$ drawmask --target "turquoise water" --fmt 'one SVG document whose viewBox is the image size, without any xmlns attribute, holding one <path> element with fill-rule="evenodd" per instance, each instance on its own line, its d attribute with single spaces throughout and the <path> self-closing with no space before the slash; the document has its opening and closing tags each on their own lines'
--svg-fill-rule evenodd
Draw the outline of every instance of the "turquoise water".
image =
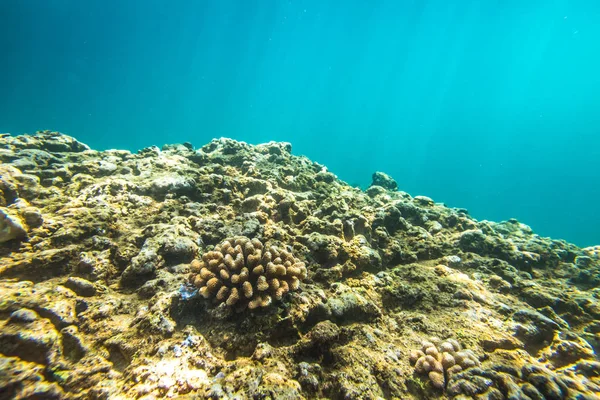
<svg viewBox="0 0 600 400">
<path fill-rule="evenodd" d="M 200 146 L 214 137 L 225 136 L 254 143 L 272 140 L 292 142 L 295 154 L 305 154 L 352 184 L 367 186 L 375 169 L 391 174 L 404 192 L 429 196 L 448 205 L 467 208 L 478 219 L 504 220 L 515 216 L 542 235 L 563 238 L 583 246 L 600 243 L 600 69 L 600 1 L 452 1 L 268 1 L 239 0 L 121 1 L 24 0 L 0 2 L 0 88 L 0 131 L 16 134 L 50 128 L 72 135 L 95 148 L 127 148 L 133 150 L 150 145 L 188 141 Z"/>
</svg>

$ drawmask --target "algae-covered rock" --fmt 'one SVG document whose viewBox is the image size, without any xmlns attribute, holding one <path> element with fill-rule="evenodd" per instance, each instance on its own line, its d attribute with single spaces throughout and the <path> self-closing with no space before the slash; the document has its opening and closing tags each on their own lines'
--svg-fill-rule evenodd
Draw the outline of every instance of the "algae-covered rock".
<svg viewBox="0 0 600 400">
<path fill-rule="evenodd" d="M 0 243 L 3 243 L 12 240 L 25 238 L 27 236 L 27 232 L 22 221 L 15 214 L 10 212 L 7 208 L 3 207 L 0 210 Z"/>
<path fill-rule="evenodd" d="M 81 278 L 75 277 L 69 277 L 63 286 L 65 286 L 72 290 L 79 295 L 83 296 L 88 297 L 92 296 L 96 294 L 96 288 L 93 283 Z"/>
<path fill-rule="evenodd" d="M 372 176 L 372 181 L 371 186 L 378 186 L 388 190 L 394 191 L 398 189 L 398 186 L 395 180 L 391 177 L 383 172 L 377 171 Z"/>
</svg>

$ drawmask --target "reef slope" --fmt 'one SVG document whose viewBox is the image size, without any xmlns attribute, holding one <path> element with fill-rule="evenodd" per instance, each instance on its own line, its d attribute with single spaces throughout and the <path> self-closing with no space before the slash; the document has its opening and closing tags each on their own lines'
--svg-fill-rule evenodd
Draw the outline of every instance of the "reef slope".
<svg viewBox="0 0 600 400">
<path fill-rule="evenodd" d="M 95 151 L 71 137 L 46 130 L 33 135 L 0 136 L 0 398 L 128 399 L 133 398 L 411 399 L 453 398 L 530 399 L 594 399 L 600 397 L 600 365 L 599 248 L 585 248 L 538 236 L 527 226 L 515 220 L 498 223 L 472 219 L 464 209 L 449 208 L 423 196 L 411 197 L 383 172 L 374 174 L 373 185 L 364 191 L 347 185 L 321 165 L 291 154 L 291 144 L 272 142 L 255 146 L 229 139 L 217 139 L 196 150 L 189 144 L 145 148 L 136 153 L 116 150 Z M 302 282 L 290 281 L 296 290 L 276 292 L 284 278 L 275 281 L 273 301 L 249 302 L 257 309 L 239 308 L 200 295 L 189 279 L 206 286 L 223 267 L 215 261 L 210 272 L 199 269 L 214 259 L 222 260 L 229 245 L 221 245 L 226 238 L 248 238 L 303 265 Z M 265 275 L 248 291 L 268 290 Z"/>
</svg>

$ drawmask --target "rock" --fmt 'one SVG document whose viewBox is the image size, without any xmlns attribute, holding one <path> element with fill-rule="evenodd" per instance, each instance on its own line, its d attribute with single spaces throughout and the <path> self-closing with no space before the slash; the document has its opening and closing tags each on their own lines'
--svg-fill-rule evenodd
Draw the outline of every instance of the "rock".
<svg viewBox="0 0 600 400">
<path fill-rule="evenodd" d="M 588 268 L 593 263 L 593 259 L 591 257 L 587 256 L 577 256 L 575 259 L 575 265 L 580 268 Z"/>
<path fill-rule="evenodd" d="M 420 205 L 425 206 L 432 206 L 435 204 L 433 200 L 430 198 L 426 196 L 415 196 L 414 199 L 414 201 Z"/>
<path fill-rule="evenodd" d="M 185 195 L 193 193 L 195 183 L 192 179 L 173 173 L 171 174 L 165 174 L 155 177 L 149 182 L 147 187 L 143 189 L 149 191 L 154 196 L 160 198 L 169 194 Z"/>
<path fill-rule="evenodd" d="M 465 251 L 469 251 L 477 253 L 481 253 L 485 251 L 485 245 L 486 237 L 484 233 L 480 230 L 471 230 L 460 233 L 459 244 L 460 248 Z"/>
<path fill-rule="evenodd" d="M 298 364 L 298 373 L 297 381 L 301 384 L 302 388 L 310 393 L 315 393 L 318 389 L 320 384 L 321 376 L 322 371 L 320 366 L 316 363 L 310 364 L 306 362 L 302 362 Z"/>
<path fill-rule="evenodd" d="M 429 232 L 433 234 L 437 233 L 443 230 L 443 226 L 440 222 L 436 221 L 432 221 L 427 224 Z"/>
<path fill-rule="evenodd" d="M 49 320 L 36 317 L 32 311 L 26 313 L 22 311 L 15 318 L 11 318 L 0 330 L 0 353 L 7 356 L 14 357 L 30 362 L 49 366 L 54 365 L 59 361 L 61 355 L 60 342 L 60 336 Z M 23 318 L 30 321 L 24 324 Z"/>
<path fill-rule="evenodd" d="M 25 222 L 29 227 L 34 228 L 40 227 L 43 223 L 43 217 L 41 213 L 37 208 L 33 207 L 29 207 L 21 211 L 22 218 L 26 221 Z"/>
<path fill-rule="evenodd" d="M 36 132 L 36 142 L 40 149 L 50 152 L 82 152 L 90 149 L 88 146 L 78 141 L 73 137 L 54 131 L 45 130 Z M 20 138 L 24 138 L 22 135 Z"/>
<path fill-rule="evenodd" d="M 123 272 L 121 276 L 121 284 L 126 287 L 131 286 L 138 286 L 151 278 L 154 274 L 157 268 L 161 263 L 155 250 L 150 248 L 144 248 L 136 257 L 132 258 L 131 263 Z"/>
<path fill-rule="evenodd" d="M 326 304 L 326 306 L 331 312 L 332 317 L 339 320 L 350 321 L 370 321 L 378 318 L 381 314 L 381 312 L 377 306 L 370 302 L 361 295 L 357 293 L 343 284 L 339 284 L 336 289 L 336 292 L 334 296 L 330 297 Z"/>
<path fill-rule="evenodd" d="M 483 349 L 488 352 L 492 352 L 498 349 L 512 350 L 517 349 L 520 347 L 519 341 L 512 337 L 508 338 L 508 337 L 503 338 L 499 337 L 495 337 L 490 339 L 483 339 L 481 342 Z"/>
<path fill-rule="evenodd" d="M 555 366 L 560 367 L 567 365 L 573 364 L 582 359 L 592 359 L 595 357 L 593 348 L 585 341 L 578 342 L 566 340 L 562 340 L 557 343 L 553 343 L 552 347 L 552 353 L 548 356 Z"/>
<path fill-rule="evenodd" d="M 371 186 L 378 186 L 382 187 L 387 190 L 396 191 L 398 188 L 396 181 L 388 175 L 382 172 L 375 172 L 372 176 L 372 181 Z"/>
<path fill-rule="evenodd" d="M 372 198 L 374 198 L 378 196 L 386 194 L 387 192 L 385 188 L 380 186 L 370 186 L 370 187 L 366 189 L 365 193 Z"/>
<path fill-rule="evenodd" d="M 549 318 L 538 312 L 525 309 L 518 311 L 512 316 L 515 321 L 524 323 L 524 325 L 516 325 L 516 332 L 517 336 L 530 343 L 535 344 L 540 344 L 540 342 L 551 341 L 554 335 L 554 332 L 560 328 L 559 324 Z"/>
<path fill-rule="evenodd" d="M 314 345 L 322 346 L 326 345 L 329 346 L 337 339 L 340 333 L 339 327 L 335 324 L 329 321 L 323 321 L 314 326 L 307 335 L 307 339 L 311 341 Z"/>
<path fill-rule="evenodd" d="M 529 382 L 547 399 L 556 399 L 556 400 L 565 398 L 566 393 L 563 393 L 561 389 L 553 379 L 549 375 L 540 374 L 534 373 L 536 374 L 530 374 L 528 377 Z"/>
<path fill-rule="evenodd" d="M 473 300 L 473 294 L 464 288 L 459 288 L 454 294 L 453 296 L 455 299 L 466 300 Z"/>
<path fill-rule="evenodd" d="M 170 241 L 164 244 L 163 250 L 164 254 L 163 255 L 167 262 L 172 263 L 178 262 L 181 263 L 186 263 L 191 261 L 197 253 L 198 247 L 191 238 L 183 237 L 177 237 Z"/>
<path fill-rule="evenodd" d="M 25 238 L 27 236 L 27 232 L 23 224 L 18 217 L 10 212 L 8 208 L 4 207 L 0 207 L 0 243 L 3 243 L 12 240 Z"/>
<path fill-rule="evenodd" d="M 15 311 L 11 314 L 9 318 L 9 322 L 20 323 L 30 323 L 35 321 L 39 316 L 34 311 L 27 309 L 20 309 L 16 311 Z"/>
<path fill-rule="evenodd" d="M 512 285 L 508 282 L 500 277 L 496 275 L 494 275 L 490 277 L 489 282 L 490 286 L 500 292 L 504 293 L 508 292 L 512 289 Z"/>
<path fill-rule="evenodd" d="M 96 295 L 96 288 L 93 283 L 82 278 L 74 277 L 69 277 L 64 284 L 64 286 L 72 290 L 76 293 L 81 296 L 88 297 Z"/>
<path fill-rule="evenodd" d="M 161 278 L 156 278 L 158 279 L 153 279 L 146 282 L 139 288 L 137 292 L 139 297 L 146 299 L 152 298 L 155 295 L 166 288 L 166 283 L 165 279 Z M 182 289 L 180 292 L 182 295 L 182 297 L 187 299 L 193 297 L 197 292 L 197 290 L 190 290 L 194 287 L 188 289 L 182 285 Z"/>
<path fill-rule="evenodd" d="M 65 398 L 65 394 L 60 386 L 54 382 L 50 382 L 46 380 L 46 374 L 43 367 L 38 364 L 21 360 L 15 357 L 7 357 L 0 354 L 0 393 L 4 399 L 42 399 L 57 400 Z"/>
<path fill-rule="evenodd" d="M 62 340 L 63 352 L 64 357 L 74 362 L 78 362 L 89 352 L 89 348 L 85 345 L 83 340 L 76 326 L 71 325 L 62 329 L 60 332 L 62 336 Z"/>
</svg>

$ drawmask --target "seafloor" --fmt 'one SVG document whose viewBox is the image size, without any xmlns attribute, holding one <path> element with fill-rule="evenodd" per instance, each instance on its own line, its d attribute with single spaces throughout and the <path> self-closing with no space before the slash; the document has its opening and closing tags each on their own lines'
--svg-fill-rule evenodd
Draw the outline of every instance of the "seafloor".
<svg viewBox="0 0 600 400">
<path fill-rule="evenodd" d="M 463 209 L 449 208 L 424 196 L 410 197 L 387 174 L 374 173 L 373 185 L 364 191 L 345 184 L 323 166 L 292 154 L 289 143 L 269 143 L 255 146 L 229 139 L 215 140 L 196 150 L 189 144 L 152 147 L 133 153 L 118 150 L 96 151 L 66 135 L 48 131 L 19 136 L 0 135 L 0 399 L 107 399 L 200 398 L 223 399 L 600 399 L 600 363 L 596 354 L 600 344 L 600 248 L 582 248 L 565 242 L 540 237 L 516 219 L 499 223 L 475 220 Z"/>
</svg>

